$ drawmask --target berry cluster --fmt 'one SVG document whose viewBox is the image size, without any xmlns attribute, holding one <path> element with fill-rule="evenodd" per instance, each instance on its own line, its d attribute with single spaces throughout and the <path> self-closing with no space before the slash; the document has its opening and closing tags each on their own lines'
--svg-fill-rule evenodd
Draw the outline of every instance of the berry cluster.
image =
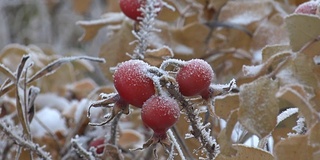
<svg viewBox="0 0 320 160">
<path fill-rule="evenodd" d="M 179 92 L 181 97 L 200 96 L 207 100 L 210 96 L 210 85 L 214 75 L 212 68 L 206 61 L 199 59 L 194 59 L 186 61 L 170 59 L 163 62 L 163 63 L 159 68 L 151 66 L 148 64 L 140 60 L 130 60 L 120 63 L 116 68 L 114 75 L 114 84 L 117 94 L 111 94 L 110 96 L 106 96 L 104 100 L 93 104 L 89 107 L 91 107 L 113 103 L 113 115 L 105 122 L 96 125 L 102 125 L 109 122 L 114 116 L 120 113 L 129 113 L 128 110 L 129 104 L 138 108 L 141 108 L 141 118 L 145 126 L 151 128 L 154 132 L 151 139 L 153 143 L 164 142 L 167 138 L 167 130 L 177 122 L 180 116 L 180 104 L 175 97 L 170 96 L 166 87 L 168 83 L 174 84 L 178 94 Z M 173 71 L 165 71 L 168 65 L 174 66 Z"/>
</svg>

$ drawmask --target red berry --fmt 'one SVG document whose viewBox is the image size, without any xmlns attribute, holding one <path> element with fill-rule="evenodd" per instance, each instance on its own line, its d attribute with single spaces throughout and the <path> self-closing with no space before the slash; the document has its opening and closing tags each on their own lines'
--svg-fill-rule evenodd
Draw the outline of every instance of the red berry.
<svg viewBox="0 0 320 160">
<path fill-rule="evenodd" d="M 154 132 L 154 134 L 157 138 L 164 139 L 166 136 L 166 132 L 170 127 L 174 125 L 180 116 L 180 111 L 178 103 L 173 99 L 169 97 L 165 96 L 162 96 L 154 95 L 143 104 L 141 111 L 141 116 L 142 120 L 146 126 L 150 127 Z"/>
<path fill-rule="evenodd" d="M 145 101 L 155 94 L 155 90 L 154 85 L 152 79 L 147 76 L 147 69 L 149 66 L 148 64 L 140 60 L 130 60 L 120 64 L 114 74 L 114 85 L 119 94 L 122 99 L 130 104 L 135 106 L 137 107 L 141 107 Z"/>
<path fill-rule="evenodd" d="M 143 16 L 141 11 L 139 10 L 141 7 L 141 6 L 146 4 L 146 0 L 120 0 L 120 4 L 119 2 L 120 8 L 125 15 L 130 18 L 136 21 L 137 21 L 141 20 L 137 17 L 141 17 Z M 161 7 L 161 6 L 162 5 L 158 6 Z M 159 2 L 160 4 L 160 1 Z"/>
<path fill-rule="evenodd" d="M 183 96 L 192 96 L 200 94 L 202 92 L 207 90 L 213 78 L 214 73 L 211 67 L 206 61 L 199 59 L 193 59 L 189 61 L 182 67 L 181 67 L 177 74 L 176 79 L 179 86 L 179 90 Z"/>
<path fill-rule="evenodd" d="M 317 7 L 319 2 L 313 1 L 307 1 L 309 2 L 305 2 L 299 5 L 294 12 L 295 13 L 304 14 L 308 14 L 315 15 L 317 10 Z"/>
<path fill-rule="evenodd" d="M 89 148 L 93 147 L 96 148 L 96 153 L 98 154 L 102 154 L 104 149 L 104 140 L 106 139 L 102 138 L 97 138 L 99 139 L 95 139 L 90 142 L 89 147 Z"/>
</svg>

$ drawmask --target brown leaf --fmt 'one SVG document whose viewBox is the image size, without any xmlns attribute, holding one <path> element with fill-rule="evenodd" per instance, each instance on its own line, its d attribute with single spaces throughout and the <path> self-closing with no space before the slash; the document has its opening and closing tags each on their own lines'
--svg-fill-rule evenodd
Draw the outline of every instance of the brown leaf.
<svg viewBox="0 0 320 160">
<path fill-rule="evenodd" d="M 318 121 L 313 127 L 312 125 L 312 129 L 311 127 L 308 133 L 309 137 L 309 144 L 312 144 L 310 145 L 320 147 L 320 124 Z"/>
<path fill-rule="evenodd" d="M 225 96 L 219 96 L 214 99 L 214 104 L 215 114 L 221 118 L 225 120 L 227 120 L 232 111 L 238 108 L 239 106 L 239 94 L 229 94 Z"/>
<path fill-rule="evenodd" d="M 268 16 L 272 12 L 273 8 L 272 1 L 268 0 L 263 0 L 261 1 L 228 1 L 227 5 L 222 9 L 219 19 L 223 21 L 229 22 L 237 24 L 247 25 L 251 23 L 259 21 L 263 19 Z"/>
<path fill-rule="evenodd" d="M 274 152 L 274 154 L 277 160 L 311 160 L 313 151 L 312 147 L 308 145 L 308 136 L 306 135 L 296 135 L 298 136 L 294 136 L 281 141 L 275 145 Z"/>
<path fill-rule="evenodd" d="M 277 44 L 273 45 L 269 45 L 265 46 L 262 50 L 262 62 L 266 62 L 268 60 L 274 55 L 281 53 L 288 52 L 290 52 L 291 49 L 289 45 L 281 44 Z"/>
<path fill-rule="evenodd" d="M 120 62 L 122 62 L 130 59 L 131 58 L 125 54 L 127 53 L 131 53 L 133 50 L 135 46 L 133 45 L 128 45 L 135 40 L 135 38 L 132 34 L 132 25 L 124 21 L 119 31 L 118 31 L 113 35 L 110 38 L 101 48 L 99 55 L 99 56 L 104 58 L 106 59 L 106 63 L 100 65 L 101 68 L 104 74 L 110 80 L 112 80 L 112 75 L 110 71 L 110 67 L 114 67 Z"/>
<path fill-rule="evenodd" d="M 120 146 L 124 148 L 128 148 L 131 147 L 131 148 L 140 143 L 141 144 L 142 144 L 144 139 L 143 140 L 143 136 L 138 132 L 134 130 L 128 129 L 121 131 L 120 134 L 119 140 L 118 142 Z"/>
<path fill-rule="evenodd" d="M 219 134 L 217 138 L 217 141 L 220 146 L 220 154 L 221 154 L 228 157 L 234 156 L 237 154 L 237 150 L 234 149 L 232 145 L 231 135 L 235 125 L 237 123 L 238 115 L 238 110 L 233 110 L 235 111 L 232 111 L 227 121 L 226 129 L 225 127 Z"/>
<path fill-rule="evenodd" d="M 125 16 L 121 13 L 112 13 L 112 12 L 104 15 L 102 19 L 87 21 L 78 21 L 77 24 L 78 25 L 85 29 L 85 33 L 79 38 L 79 41 L 89 41 L 93 39 L 101 28 L 106 26 L 107 25 L 112 25 L 119 24 L 123 21 L 124 17 Z"/>
<path fill-rule="evenodd" d="M 240 88 L 240 103 L 239 118 L 239 122 L 250 132 L 255 134 L 259 137 L 262 138 L 268 135 L 275 128 L 277 121 L 277 116 L 279 111 L 278 102 L 277 98 L 275 96 L 278 86 L 277 82 L 270 79 L 266 77 L 262 77 L 248 84 L 243 84 Z"/>
<path fill-rule="evenodd" d="M 312 104 L 310 104 L 310 98 L 313 96 L 306 92 L 306 91 L 304 88 L 304 86 L 297 84 L 293 85 L 287 85 L 283 87 L 282 86 L 276 94 L 277 97 L 285 100 L 289 102 L 294 106 L 295 106 L 299 108 L 299 112 L 305 117 L 306 121 L 307 127 L 311 127 L 316 121 L 317 123 L 316 118 L 317 118 L 315 114 L 316 112 L 313 108 Z"/>
<path fill-rule="evenodd" d="M 73 7 L 74 11 L 80 14 L 84 14 L 84 13 L 88 12 L 88 11 L 90 8 L 92 1 L 93 0 L 73 0 Z"/>
<path fill-rule="evenodd" d="M 260 51 L 263 47 L 267 45 L 282 44 L 287 44 L 289 40 L 283 23 L 284 19 L 282 15 L 280 14 L 275 14 L 267 21 L 260 23 L 258 27 L 255 31 L 252 38 L 252 42 L 251 46 L 253 51 Z"/>
<path fill-rule="evenodd" d="M 234 144 L 233 147 L 238 151 L 236 155 L 236 156 L 231 157 L 227 157 L 221 154 L 220 154 L 214 159 L 217 160 L 274 160 L 274 158 L 270 153 L 260 149 L 246 146 L 241 144 Z"/>
<path fill-rule="evenodd" d="M 285 19 L 286 26 L 289 34 L 290 44 L 292 48 L 293 51 L 297 51 L 301 49 L 304 45 L 313 40 L 317 38 L 320 34 L 319 25 L 320 27 L 320 18 L 317 16 L 303 14 L 292 14 Z"/>
<path fill-rule="evenodd" d="M 171 49 L 169 47 L 165 46 L 162 47 L 162 48 L 151 50 L 147 50 L 144 58 L 144 61 L 148 62 L 150 65 L 155 66 L 159 66 L 163 61 L 165 59 L 173 57 L 173 53 Z"/>
</svg>

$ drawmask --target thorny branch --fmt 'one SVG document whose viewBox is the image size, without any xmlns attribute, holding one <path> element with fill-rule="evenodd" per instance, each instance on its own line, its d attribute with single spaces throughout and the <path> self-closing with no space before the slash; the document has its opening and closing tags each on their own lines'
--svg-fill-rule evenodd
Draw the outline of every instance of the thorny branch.
<svg viewBox="0 0 320 160">
<path fill-rule="evenodd" d="M 194 136 L 195 138 L 199 139 L 204 148 L 206 149 L 207 153 L 209 159 L 213 159 L 217 154 L 219 152 L 219 148 L 218 144 L 215 143 L 215 139 L 211 136 L 207 134 L 205 134 L 202 132 L 206 130 L 199 125 L 200 118 L 195 114 L 195 111 L 193 105 L 184 99 L 180 92 L 178 92 L 178 90 L 177 86 L 171 83 L 168 84 L 166 81 L 161 81 L 161 85 L 166 86 L 167 86 L 167 89 L 170 95 L 176 98 L 181 104 L 184 110 L 185 109 L 186 110 L 189 121 L 190 120 L 193 131 L 191 132 Z"/>
</svg>

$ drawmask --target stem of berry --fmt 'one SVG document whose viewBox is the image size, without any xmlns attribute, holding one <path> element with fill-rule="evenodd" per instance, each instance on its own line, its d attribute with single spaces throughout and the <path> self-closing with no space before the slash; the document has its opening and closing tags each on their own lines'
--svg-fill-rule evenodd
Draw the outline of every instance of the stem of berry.
<svg viewBox="0 0 320 160">
<path fill-rule="evenodd" d="M 167 83 L 166 81 L 161 81 L 161 86 L 166 86 L 169 93 L 172 96 L 177 100 L 179 101 L 183 108 L 184 109 L 186 110 L 188 119 L 190 120 L 192 129 L 193 131 L 191 132 L 196 139 L 199 139 L 206 151 L 209 159 L 213 159 L 219 152 L 219 147 L 215 140 L 210 134 L 210 129 L 206 130 L 201 121 L 195 112 L 193 106 L 190 102 L 186 101 L 178 90 L 177 86 L 171 83 Z"/>
<path fill-rule="evenodd" d="M 143 59 L 147 49 L 149 45 L 149 43 L 148 41 L 150 33 L 154 31 L 160 31 L 154 28 L 154 21 L 157 15 L 157 13 L 161 10 L 160 3 L 163 1 L 155 0 L 146 0 L 146 4 L 141 7 L 140 9 L 142 13 L 142 20 L 138 23 L 140 24 L 140 28 L 138 32 L 137 33 L 134 29 L 132 32 L 133 34 L 137 39 L 138 43 L 135 49 L 134 48 L 134 53 L 132 56 L 133 59 Z"/>
</svg>

